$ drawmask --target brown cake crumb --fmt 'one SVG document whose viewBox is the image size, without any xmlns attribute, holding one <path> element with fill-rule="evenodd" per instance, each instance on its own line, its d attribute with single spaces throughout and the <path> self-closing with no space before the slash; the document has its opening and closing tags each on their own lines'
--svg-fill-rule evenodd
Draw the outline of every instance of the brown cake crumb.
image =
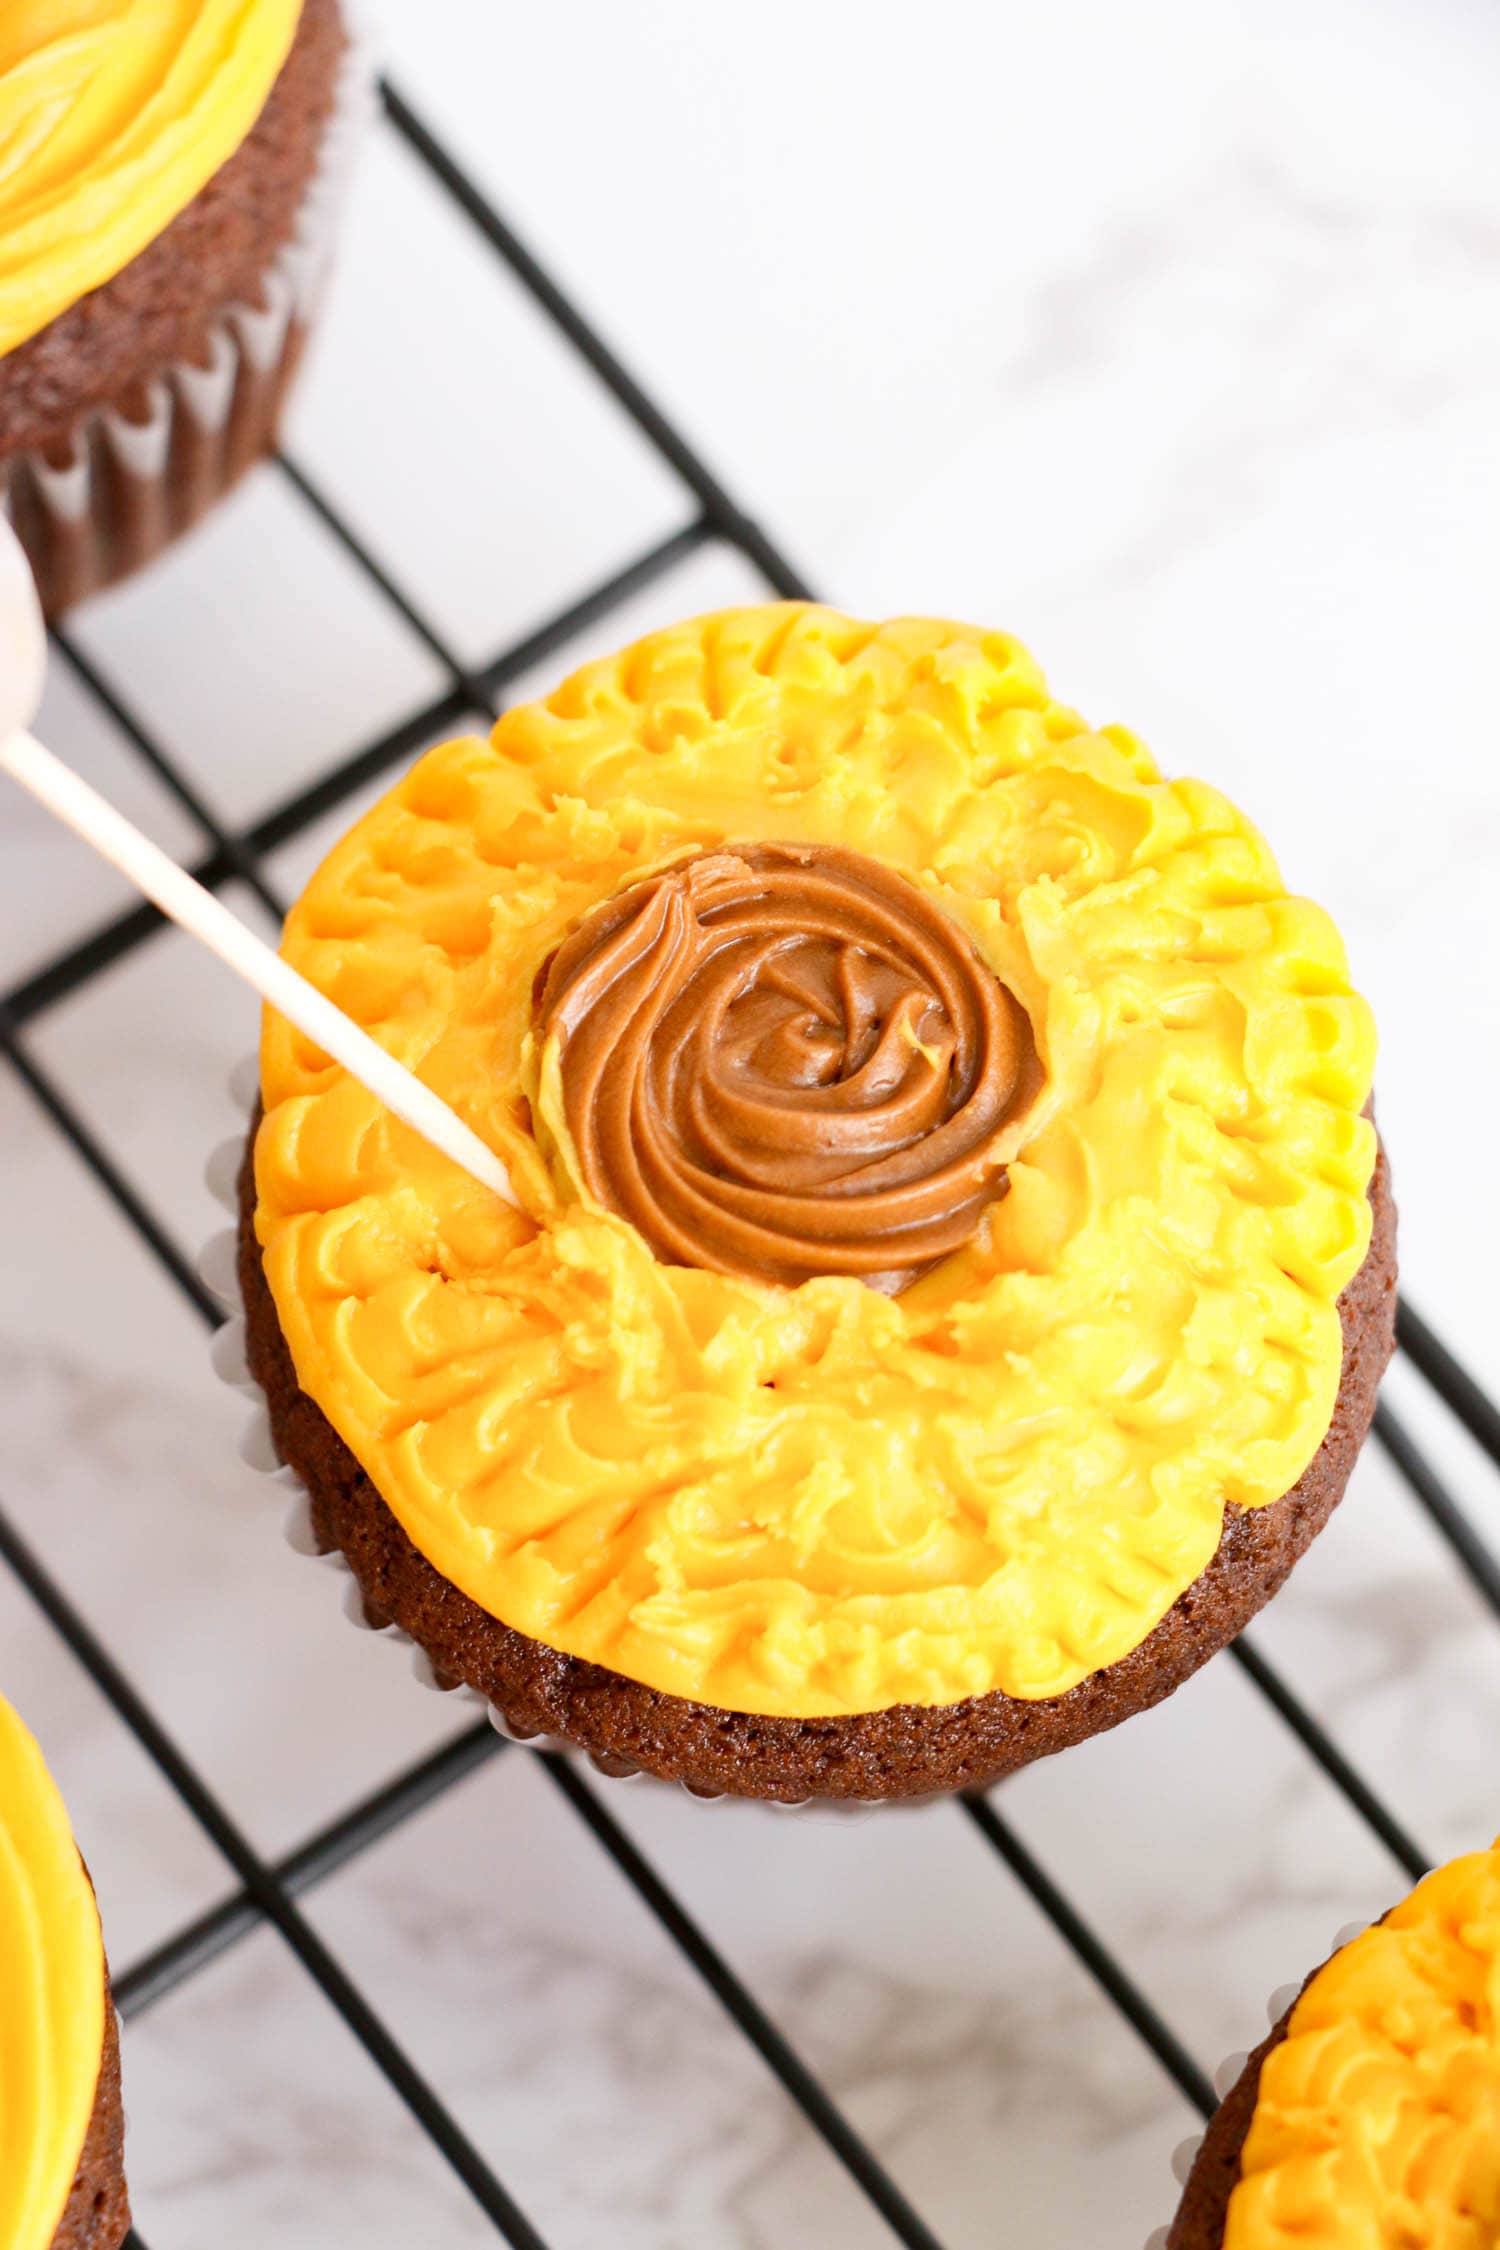
<svg viewBox="0 0 1500 2250">
<path fill-rule="evenodd" d="M 131 2224 L 123 2167 L 124 2124 L 121 2095 L 118 2031 L 113 1999 L 106 1978 L 104 2040 L 96 2099 L 75 2180 L 53 2241 L 53 2250 L 117 2250 Z"/>
</svg>

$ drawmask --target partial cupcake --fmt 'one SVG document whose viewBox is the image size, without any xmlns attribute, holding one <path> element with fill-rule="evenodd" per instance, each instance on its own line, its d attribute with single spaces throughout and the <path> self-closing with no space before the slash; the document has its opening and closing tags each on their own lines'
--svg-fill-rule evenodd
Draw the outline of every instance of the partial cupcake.
<svg viewBox="0 0 1500 2250">
<path fill-rule="evenodd" d="M 1279 2250 L 1292 2243 L 1320 2250 L 1488 2250 L 1500 2240 L 1500 1845 L 1459 1858 L 1430 1875 L 1379 1923 L 1342 1947 L 1312 1977 L 1243 2070 L 1209 2127 L 1166 2240 L 1167 2250 Z"/>
<path fill-rule="evenodd" d="M 124 2177 L 118 2038 L 95 1899 L 61 1800 L 37 1745 L 11 1708 L 0 1699 L 0 2241 L 7 2250 L 116 2250 L 131 2224 Z"/>
<path fill-rule="evenodd" d="M 301 356 L 328 259 L 332 219 L 349 139 L 369 94 L 346 41 L 339 0 L 14 0 L 0 12 L 0 490 L 52 616 L 146 562 L 195 521 L 275 442 L 278 416 Z"/>
<path fill-rule="evenodd" d="M 250 1355 L 281 1455 L 306 1484 L 317 1541 L 348 1559 L 372 1622 L 401 1626 L 444 1679 L 477 1688 L 511 1731 L 577 1743 L 613 1772 L 642 1769 L 707 1793 L 875 1799 L 978 1786 L 1154 1704 L 1234 1635 L 1277 1587 L 1344 1491 L 1393 1342 L 1394 1212 L 1369 1110 L 1374 1034 L 1328 917 L 1289 895 L 1251 824 L 1205 784 L 1165 781 L 1138 740 L 1060 707 L 1016 641 L 937 620 L 864 625 L 815 605 L 773 605 L 692 621 L 582 670 L 547 699 L 428 755 L 334 850 L 288 919 L 285 954 L 456 1108 L 510 1169 L 521 1213 L 455 1170 L 279 1019 L 267 1017 L 260 1063 L 264 1109 L 242 1176 L 241 1269 Z"/>
</svg>

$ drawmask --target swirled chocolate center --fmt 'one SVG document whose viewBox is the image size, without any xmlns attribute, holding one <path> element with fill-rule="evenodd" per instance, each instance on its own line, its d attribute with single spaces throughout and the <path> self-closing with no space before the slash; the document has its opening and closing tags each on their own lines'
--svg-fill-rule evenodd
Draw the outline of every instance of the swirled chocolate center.
<svg viewBox="0 0 1500 2250">
<path fill-rule="evenodd" d="M 631 1221 L 664 1261 L 787 1283 L 847 1274 L 893 1293 L 970 1239 L 985 1209 L 1004 1188 L 999 1136 L 1040 1080 L 1026 1013 L 980 960 L 968 936 L 905 877 L 850 849 L 779 843 L 722 847 L 631 886 L 589 914 L 549 961 L 538 997 L 539 1034 L 557 1039 L 564 1113 L 585 1185 L 598 1201 Z"/>
</svg>

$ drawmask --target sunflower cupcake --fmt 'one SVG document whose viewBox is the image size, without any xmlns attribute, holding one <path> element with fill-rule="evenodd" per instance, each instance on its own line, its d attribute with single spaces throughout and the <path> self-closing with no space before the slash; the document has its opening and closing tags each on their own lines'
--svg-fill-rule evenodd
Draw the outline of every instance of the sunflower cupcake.
<svg viewBox="0 0 1500 2250">
<path fill-rule="evenodd" d="M 1374 1032 L 1328 917 L 1285 892 L 1270 852 L 1241 813 L 1202 782 L 1164 780 L 1139 740 L 1059 706 L 1015 640 L 936 620 L 867 625 L 811 605 L 726 612 L 657 634 L 421 762 L 333 851 L 289 917 L 285 954 L 456 1108 L 509 1167 L 519 1211 L 454 1170 L 279 1018 L 265 1021 L 260 1117 L 242 1174 L 241 1269 L 250 1355 L 281 1455 L 307 1486 L 316 1541 L 348 1559 L 370 1618 L 414 1637 L 441 1679 L 475 1687 L 511 1730 L 578 1743 L 612 1771 L 647 1770 L 704 1793 L 885 1798 L 979 1785 L 1154 1704 L 1235 1634 L 1278 1585 L 1343 1493 L 1393 1340 L 1395 1219 L 1369 1108 Z"/>
<path fill-rule="evenodd" d="M 1500 2238 L 1500 1845 L 1452 1861 L 1429 1876 L 1379 1923 L 1342 1946 L 1311 1976 L 1232 2086 L 1203 2139 L 1165 2250 L 1414 2250 L 1489 2250 Z"/>
<path fill-rule="evenodd" d="M 123 2136 L 118 2041 L 97 1909 L 63 1806 L 36 1744 L 11 1708 L 0 1699 L 0 2241 L 7 2250 L 116 2250 L 131 2223 L 122 2166 Z"/>
<path fill-rule="evenodd" d="M 49 617 L 147 561 L 192 523 L 274 444 L 278 415 L 302 352 L 328 257 L 333 202 L 365 84 L 349 55 L 339 0 L 10 0 L 0 12 L 0 494 L 29 555 Z"/>
</svg>

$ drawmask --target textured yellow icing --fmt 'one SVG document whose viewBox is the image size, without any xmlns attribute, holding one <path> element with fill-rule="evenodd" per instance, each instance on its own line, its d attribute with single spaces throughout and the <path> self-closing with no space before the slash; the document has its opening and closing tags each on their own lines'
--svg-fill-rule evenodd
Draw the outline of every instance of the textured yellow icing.
<svg viewBox="0 0 1500 2250">
<path fill-rule="evenodd" d="M 0 2244 L 7 2250 L 44 2250 L 52 2242 L 76 2174 L 97 2092 L 104 2040 L 104 1954 L 94 1897 L 71 1834 L 66 1812 L 32 1738 L 10 1707 L 0 1700 Z"/>
<path fill-rule="evenodd" d="M 1293 2010 L 1286 2038 L 1267 2057 L 1226 2225 L 1225 2250 L 1470 2250 L 1492 2250 L 1500 2240 L 1500 1846 L 1458 1859 L 1426 1878 L 1384 1921 L 1343 1948 L 1312 1979 Z"/>
<path fill-rule="evenodd" d="M 0 11 L 0 352 L 9 351 L 121 270 L 192 200 L 250 133 L 293 40 L 302 0 L 6 0 Z"/>
<path fill-rule="evenodd" d="M 777 605 L 712 616 L 656 635 L 501 719 L 492 736 L 435 749 L 339 843 L 289 917 L 285 954 L 452 1103 L 508 1165 L 528 1216 L 515 1215 L 436 1155 L 277 1017 L 264 1025 L 257 1221 L 269 1282 L 298 1374 L 426 1556 L 489 1612 L 543 1642 L 677 1694 L 744 1711 L 803 1716 L 952 1701 L 998 1688 L 1027 1699 L 1055 1695 L 1135 1648 L 1214 1554 L 1227 1501 L 1253 1509 L 1286 1493 L 1328 1430 L 1340 1372 L 1339 1293 L 1364 1260 L 1370 1226 L 1372 1026 L 1327 916 L 1285 893 L 1269 850 L 1241 814 L 1201 782 L 1164 782 L 1140 742 L 1054 704 L 1030 656 L 1009 637 L 924 619 L 866 626 L 819 607 Z M 732 838 L 844 843 L 910 873 L 963 927 L 1030 1016 L 1047 1074 L 986 1231 L 895 1299 L 840 1277 L 781 1288 L 658 1263 L 632 1228 L 572 1191 L 557 1077 L 530 1042 L 533 979 L 562 936 L 596 902 L 673 856 Z"/>
</svg>

